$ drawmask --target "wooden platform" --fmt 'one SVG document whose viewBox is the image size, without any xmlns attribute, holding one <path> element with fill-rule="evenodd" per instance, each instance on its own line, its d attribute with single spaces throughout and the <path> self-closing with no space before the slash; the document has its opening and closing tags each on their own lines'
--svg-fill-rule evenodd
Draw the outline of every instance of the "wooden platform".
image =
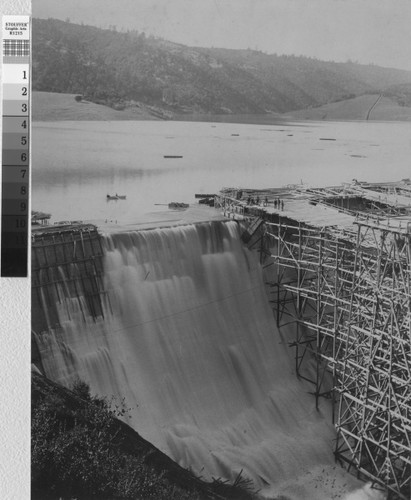
<svg viewBox="0 0 411 500">
<path fill-rule="evenodd" d="M 280 188 L 274 188 L 262 190 L 223 188 L 216 199 L 224 214 L 234 218 L 240 218 L 252 215 L 258 216 L 268 220 L 278 217 L 283 218 L 315 228 L 322 228 L 340 233 L 353 235 L 357 230 L 356 222 L 366 220 L 381 227 L 383 226 L 390 230 L 394 228 L 401 232 L 411 232 L 411 182 L 406 179 L 396 183 L 360 183 L 354 180 L 351 184 L 346 184 L 324 188 L 309 187 L 302 185 L 291 185 Z"/>
</svg>

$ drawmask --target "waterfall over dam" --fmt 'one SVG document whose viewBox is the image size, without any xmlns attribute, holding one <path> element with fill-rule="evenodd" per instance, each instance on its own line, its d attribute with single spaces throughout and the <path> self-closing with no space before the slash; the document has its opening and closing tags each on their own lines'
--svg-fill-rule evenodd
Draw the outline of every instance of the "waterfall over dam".
<svg viewBox="0 0 411 500">
<path fill-rule="evenodd" d="M 335 434 L 326 400 L 317 412 L 309 386 L 295 377 L 293 353 L 289 346 L 287 327 L 278 330 L 269 303 L 258 255 L 243 245 L 237 222 L 210 222 L 196 225 L 114 234 L 100 238 L 101 260 L 98 264 L 99 308 L 91 308 L 89 298 L 84 295 L 87 286 L 73 288 L 68 272 L 79 273 L 75 259 L 70 265 L 57 266 L 55 272 L 59 277 L 48 291 L 48 297 L 40 290 L 38 294 L 39 307 L 48 310 L 41 327 L 36 328 L 35 337 L 43 370 L 49 378 L 68 386 L 78 377 L 90 384 L 93 393 L 125 399 L 127 407 L 131 407 L 129 423 L 144 437 L 184 467 L 190 467 L 205 478 L 218 477 L 233 479 L 242 469 L 244 476 L 252 479 L 255 486 L 272 495 L 285 492 L 292 498 L 316 498 L 302 491 L 307 478 L 333 465 L 333 441 Z M 300 484 L 299 489 L 286 490 L 290 484 Z"/>
</svg>

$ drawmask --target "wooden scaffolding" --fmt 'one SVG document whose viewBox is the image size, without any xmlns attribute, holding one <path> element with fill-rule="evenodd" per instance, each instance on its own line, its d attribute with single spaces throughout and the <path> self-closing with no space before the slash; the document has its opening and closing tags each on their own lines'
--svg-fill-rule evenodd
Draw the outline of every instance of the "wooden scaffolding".
<svg viewBox="0 0 411 500">
<path fill-rule="evenodd" d="M 341 339 L 344 343 L 338 360 L 339 372 L 336 388 L 339 393 L 336 456 L 366 476 L 383 484 L 388 488 L 391 498 L 411 499 L 411 233 L 408 228 L 390 227 L 375 222 L 363 221 L 358 223 L 358 230 L 355 248 L 355 256 L 348 309 L 348 316 Z"/>
<path fill-rule="evenodd" d="M 289 344 L 295 348 L 295 369 L 297 376 L 312 383 L 317 409 L 322 396 L 331 399 L 337 434 L 335 453 L 336 459 L 361 475 L 385 487 L 391 499 L 411 499 L 411 185 L 407 178 L 400 182 L 381 185 L 354 182 L 350 185 L 316 189 L 294 186 L 289 189 L 257 191 L 241 189 L 242 197 L 236 190 L 224 189 L 216 199 L 216 206 L 220 206 L 226 215 L 243 221 L 246 245 L 259 251 L 277 324 L 281 328 L 291 324 Z M 249 198 L 257 199 L 257 195 L 266 202 L 262 205 L 250 203 Z M 280 196 L 285 202 L 285 209 L 276 202 Z"/>
<path fill-rule="evenodd" d="M 103 298 L 105 294 L 102 278 L 103 270 L 102 264 L 103 250 L 100 236 L 96 227 L 90 224 L 76 224 L 33 230 L 32 240 L 32 327 L 35 332 L 39 333 L 46 330 L 59 327 L 59 319 L 56 308 L 56 303 L 62 303 L 65 297 L 71 297 L 79 300 L 79 306 L 84 317 L 89 316 L 96 318 L 103 315 Z"/>
<path fill-rule="evenodd" d="M 268 285 L 271 291 L 271 298 L 279 328 L 294 322 L 295 339 L 290 339 L 290 345 L 295 347 L 295 368 L 298 376 L 312 382 L 317 407 L 321 396 L 332 399 L 334 423 L 337 429 L 336 458 L 351 468 L 387 488 L 391 498 L 411 499 L 411 232 L 407 226 L 383 224 L 373 219 L 355 221 L 356 234 L 352 231 L 341 233 L 332 228 L 313 228 L 297 222 L 279 218 L 278 222 L 266 222 L 261 236 L 265 241 L 260 246 L 264 268 L 271 267 Z"/>
</svg>

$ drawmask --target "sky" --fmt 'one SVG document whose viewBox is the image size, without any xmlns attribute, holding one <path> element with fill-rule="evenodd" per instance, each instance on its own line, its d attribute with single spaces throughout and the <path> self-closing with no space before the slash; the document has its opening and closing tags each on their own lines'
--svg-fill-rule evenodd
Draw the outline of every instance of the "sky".
<svg viewBox="0 0 411 500">
<path fill-rule="evenodd" d="M 302 55 L 341 62 L 350 61 L 411 70 L 411 0 L 32 0 L 32 17 L 46 18 L 50 17 L 107 28 L 113 24 L 118 29 L 134 29 L 175 42 L 193 46 L 255 49 L 269 53 Z"/>
</svg>

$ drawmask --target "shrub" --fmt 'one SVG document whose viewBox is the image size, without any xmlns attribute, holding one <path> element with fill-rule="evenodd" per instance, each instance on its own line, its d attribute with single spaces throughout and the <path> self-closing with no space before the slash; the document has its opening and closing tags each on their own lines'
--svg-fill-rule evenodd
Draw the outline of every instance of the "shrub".
<svg viewBox="0 0 411 500">
<path fill-rule="evenodd" d="M 92 400 L 91 399 L 91 394 L 89 385 L 85 382 L 83 381 L 79 378 L 77 378 L 72 385 L 72 391 L 78 396 L 88 401 Z"/>
</svg>

